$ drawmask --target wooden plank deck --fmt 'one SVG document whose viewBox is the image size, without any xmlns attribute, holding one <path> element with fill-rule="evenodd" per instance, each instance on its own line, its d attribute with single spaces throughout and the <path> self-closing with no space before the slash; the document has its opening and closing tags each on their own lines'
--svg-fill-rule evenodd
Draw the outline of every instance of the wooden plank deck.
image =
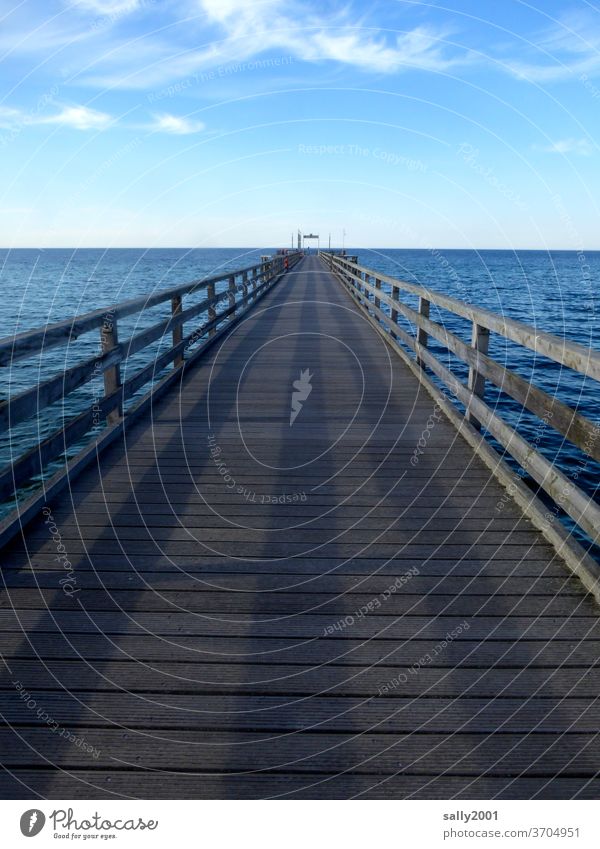
<svg viewBox="0 0 600 849">
<path fill-rule="evenodd" d="M 1 797 L 389 798 L 597 797 L 600 788 L 599 687 L 600 624 L 596 605 L 449 422 L 433 415 L 433 401 L 358 311 L 343 288 L 315 257 L 307 257 L 268 294 L 145 419 L 133 424 L 24 535 L 2 553 L 0 649 L 5 664 L 0 681 Z M 312 390 L 290 426 L 292 386 L 308 368 Z"/>
</svg>

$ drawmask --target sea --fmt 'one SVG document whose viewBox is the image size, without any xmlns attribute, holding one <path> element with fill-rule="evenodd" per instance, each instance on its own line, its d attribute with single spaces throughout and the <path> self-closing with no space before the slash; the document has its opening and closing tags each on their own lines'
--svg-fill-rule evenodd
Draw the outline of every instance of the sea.
<svg viewBox="0 0 600 849">
<path fill-rule="evenodd" d="M 547 331 L 600 351 L 600 252 L 419 249 L 366 249 L 346 247 L 347 254 L 358 256 L 358 263 L 406 282 L 418 284 L 529 324 L 539 331 Z M 9 336 L 134 297 L 143 296 L 183 283 L 258 263 L 262 254 L 271 254 L 274 248 L 206 249 L 22 249 L 0 250 L 0 336 Z M 596 382 L 493 334 L 490 341 L 490 355 L 595 422 L 600 422 L 600 396 Z M 486 402 L 592 497 L 598 499 L 600 466 L 511 399 L 487 383 Z M 0 435 L 0 465 L 4 467 L 71 417 L 87 408 L 101 390 L 90 383 L 50 407 L 43 414 Z M 85 356 L 93 356 L 98 350 L 97 334 L 88 334 L 73 344 L 49 350 L 41 356 L 18 361 L 12 368 L 2 369 L 1 400 L 53 375 Z M 122 340 L 165 316 L 164 307 L 159 306 L 120 322 L 119 331 Z M 432 306 L 431 317 L 470 342 L 471 328 L 466 320 Z M 465 379 L 468 370 L 432 339 L 429 346 L 458 377 Z M 133 357 L 126 367 L 130 374 L 154 358 L 161 347 L 160 342 Z M 585 543 L 585 537 L 563 516 L 566 525 Z M 0 506 L 0 515 L 14 506 L 14 501 Z M 414 308 L 416 299 L 406 294 L 404 301 Z M 23 498 L 39 480 L 18 495 Z"/>
</svg>

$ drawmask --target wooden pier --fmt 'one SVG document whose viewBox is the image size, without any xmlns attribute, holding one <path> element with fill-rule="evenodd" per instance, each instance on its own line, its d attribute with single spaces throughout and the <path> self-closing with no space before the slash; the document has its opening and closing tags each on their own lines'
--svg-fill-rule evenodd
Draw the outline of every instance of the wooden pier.
<svg viewBox="0 0 600 849">
<path fill-rule="evenodd" d="M 501 333 L 598 378 L 600 356 L 506 319 L 383 276 L 330 254 L 278 260 L 231 275 L 224 293 L 213 279 L 151 297 L 172 310 L 160 328 L 173 339 L 159 366 L 173 366 L 127 409 L 126 402 L 145 381 L 121 372 L 128 355 L 161 336 L 146 329 L 133 345 L 118 338 L 117 321 L 144 306 L 133 301 L 46 329 L 43 342 L 34 332 L 0 342 L 2 363 L 101 329 L 106 428 L 14 512 L 3 524 L 0 650 L 4 664 L 0 681 L 1 798 L 597 798 L 600 790 L 600 631 L 597 565 L 518 479 L 480 433 L 480 425 L 507 443 L 541 486 L 556 496 L 561 473 L 503 429 L 484 402 L 485 381 L 505 378 L 486 350 L 488 333 Z M 20 485 L 89 428 L 91 411 L 12 466 L 13 485 Z M 435 334 L 471 367 L 468 384 L 451 386 L 467 411 L 464 417 L 431 379 L 448 377 L 426 343 Z M 551 398 L 552 421 L 596 457 L 593 424 Z M 597 532 L 598 507 L 572 486 L 562 504 L 592 536 Z M 434 306 L 461 309 L 475 329 L 469 346 L 434 321 Z M 43 404 L 61 397 L 98 368 L 91 360 L 43 386 Z M 41 401 L 39 389 L 2 407 L 3 422 L 24 420 Z M 511 375 L 507 387 L 541 413 L 547 400 Z M 404 288 L 421 299 L 418 312 L 401 303 Z M 412 336 L 398 326 L 399 312 L 415 322 Z M 209 312 L 195 338 L 190 321 Z M 189 308 L 184 299 L 200 291 L 204 299 Z"/>
</svg>

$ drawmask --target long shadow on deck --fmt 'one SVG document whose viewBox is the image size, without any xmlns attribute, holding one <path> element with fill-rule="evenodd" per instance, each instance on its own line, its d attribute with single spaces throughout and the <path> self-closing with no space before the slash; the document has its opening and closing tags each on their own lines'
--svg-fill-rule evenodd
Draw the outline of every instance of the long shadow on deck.
<svg viewBox="0 0 600 849">
<path fill-rule="evenodd" d="M 93 602 L 107 611 L 99 616 L 91 605 L 91 572 L 80 568 L 81 594 L 69 600 L 59 588 L 49 595 L 50 609 L 7 655 L 14 672 L 2 678 L 5 691 L 13 696 L 14 712 L 24 736 L 32 735 L 31 727 L 42 726 L 31 738 L 56 763 L 78 763 L 67 771 L 74 773 L 92 770 L 151 770 L 172 786 L 172 797 L 182 796 L 198 774 L 218 772 L 224 798 L 262 792 L 248 788 L 255 777 L 267 777 L 270 769 L 297 775 L 282 787 L 298 791 L 316 783 L 324 794 L 352 795 L 343 775 L 345 769 L 381 774 L 363 777 L 366 788 L 397 770 L 389 765 L 394 756 L 410 773 L 416 749 L 399 740 L 395 722 L 417 708 L 416 701 L 377 697 L 377 685 L 393 676 L 412 640 L 382 640 L 384 663 L 373 677 L 373 661 L 357 661 L 352 672 L 343 668 L 361 648 L 350 626 L 325 637 L 327 628 L 356 613 L 356 604 L 348 590 L 342 563 L 348 559 L 343 536 L 329 542 L 325 551 L 330 564 L 326 595 L 317 611 L 307 607 L 306 598 L 284 598 L 283 587 L 306 579 L 303 590 L 318 590 L 322 575 L 298 577 L 295 564 L 319 558 L 323 551 L 299 556 L 304 547 L 300 533 L 278 531 L 263 538 L 248 532 L 248 543 L 238 542 L 239 554 L 215 554 L 205 547 L 195 563 L 188 554 L 181 561 L 191 565 L 189 573 L 179 565 L 172 538 L 164 543 L 171 555 L 167 557 L 141 522 L 140 540 L 147 533 L 151 554 L 130 556 L 142 569 L 132 568 L 133 588 L 122 612 L 107 592 Z M 324 443 L 338 432 L 332 416 L 318 416 L 309 396 L 292 429 L 287 420 L 292 383 L 311 362 L 327 368 L 332 359 L 323 337 L 313 336 L 309 349 L 305 337 L 297 336 L 287 361 L 277 361 L 287 393 L 280 407 L 267 412 L 274 438 L 276 466 L 290 465 L 291 444 L 300 458 L 313 441 Z M 107 525 L 76 565 L 91 565 L 100 588 L 104 579 L 110 584 L 119 570 L 107 569 L 106 551 L 115 548 L 116 565 L 129 561 L 128 548 L 138 553 L 142 546 L 119 540 L 119 522 L 137 510 L 137 501 L 156 484 L 156 467 L 168 473 L 172 456 L 185 457 L 187 438 L 195 439 L 192 427 L 158 442 L 156 464 L 148 467 L 113 515 L 116 531 Z M 260 333 L 238 338 L 234 327 L 223 367 L 236 379 L 244 360 L 285 314 L 293 274 L 260 303 Z M 140 422 L 126 434 L 124 443 L 104 453 L 97 468 L 82 475 L 74 484 L 73 511 L 91 503 L 81 484 L 98 484 L 121 466 L 148 426 Z M 67 716 L 62 726 L 101 747 L 98 760 L 52 730 L 24 706 L 10 681 L 20 679 L 44 710 L 50 698 L 57 716 Z M 99 702 L 99 684 L 120 695 L 136 718 L 120 723 L 93 717 L 94 702 Z M 304 296 L 296 327 L 343 337 L 349 330 L 333 309 L 334 328 Z M 160 610 L 171 618 L 150 616 L 161 590 L 178 584 L 190 587 L 190 576 L 201 583 L 188 595 L 194 613 L 179 612 L 166 600 Z M 165 484 L 159 503 L 177 519 L 170 500 L 191 507 L 199 502 L 195 481 L 186 474 L 184 480 Z M 235 385 L 230 398 L 219 392 L 219 424 L 213 429 L 223 442 L 230 440 L 230 423 L 235 420 Z M 279 634 L 279 623 L 305 619 L 308 614 L 322 623 L 310 637 L 299 637 L 292 626 L 274 649 L 271 635 Z M 143 660 L 127 654 L 130 634 L 144 633 L 136 618 L 157 630 L 141 638 L 148 641 Z M 26 553 L 17 545 L 7 552 L 9 590 L 18 584 L 17 562 L 26 563 Z M 469 770 L 483 776 L 493 763 L 489 749 L 469 753 Z M 263 559 L 282 566 L 266 593 L 255 569 Z M 215 466 L 208 450 L 196 454 L 199 469 L 192 477 L 213 481 Z M 186 413 L 186 423 L 205 419 L 207 393 L 204 387 Z M 267 528 L 285 513 L 288 505 L 268 504 L 256 515 Z M 290 472 L 274 471 L 264 488 L 276 493 L 289 491 Z M 56 772 L 40 771 L 33 792 L 52 796 Z M 261 591 L 252 593 L 252 611 L 245 614 L 247 591 L 238 592 L 237 576 L 252 578 Z M 333 453 L 325 453 L 316 466 L 323 481 L 338 471 Z M 169 396 L 154 407 L 156 432 L 171 420 L 166 406 L 175 402 Z M 388 385 L 378 371 L 368 376 L 372 397 L 384 397 Z M 378 532 L 364 529 L 361 558 L 385 561 L 368 551 Z M 418 614 L 434 622 L 440 611 L 425 594 Z M 30 657 L 39 645 L 41 657 L 65 657 L 44 670 L 44 661 L 24 663 L 16 659 Z M 357 394 L 360 383 L 357 369 L 345 369 L 347 394 Z M 375 476 L 368 496 L 374 501 L 387 493 L 385 478 Z M 211 603 L 216 584 L 230 590 L 223 610 Z M 350 521 L 336 511 L 330 512 L 331 528 L 343 533 Z M 203 668 L 162 669 L 154 658 L 173 663 L 204 663 Z M 62 610 L 78 612 L 69 632 L 61 633 Z M 97 788 L 90 782 L 89 796 L 114 792 L 102 775 Z M 134 610 L 146 580 L 150 612 Z M 327 663 L 315 663 L 310 648 L 316 641 L 323 645 Z M 34 564 L 37 551 L 47 558 L 50 544 L 36 541 L 30 551 Z M 194 374 L 202 387 L 196 368 L 185 378 L 186 402 L 194 388 Z M 394 732 L 365 744 L 365 731 Z M 357 433 L 372 414 L 369 406 L 358 416 Z M 14 738 L 14 759 L 24 758 L 25 746 Z M 375 444 L 389 445 L 388 420 Z M 322 403 L 317 387 L 322 376 L 315 370 L 313 402 Z M 450 692 L 460 693 L 460 681 L 453 685 L 454 669 L 449 670 Z M 136 775 L 143 780 L 144 771 L 132 774 L 130 795 L 136 796 Z M 278 775 L 271 776 L 269 796 L 278 793 Z M 82 661 L 71 665 L 65 659 L 75 657 L 83 644 Z M 423 734 L 420 754 L 428 756 L 428 738 Z M 55 700 L 64 685 L 67 708 Z M 10 792 L 22 798 L 25 789 L 15 783 Z M 219 568 L 236 563 L 234 578 Z M 356 587 L 364 576 L 354 574 L 351 581 Z M 287 667 L 273 675 L 273 663 Z M 29 764 L 44 765 L 31 753 Z M 442 491 L 442 487 L 434 481 L 429 491 Z M 47 528 L 40 522 L 36 527 L 47 537 Z M 32 586 L 27 571 L 23 573 L 24 584 Z M 404 617 L 389 615 L 390 625 Z M 122 668 L 111 667 L 115 660 L 125 662 Z M 307 661 L 297 653 L 305 645 Z M 322 528 L 323 543 L 332 535 Z M 302 505 L 295 504 L 294 515 L 300 515 Z M 315 292 L 314 298 L 325 298 L 327 293 Z M 244 663 L 243 669 L 234 665 L 235 658 Z M 252 419 L 261 420 L 258 406 Z M 347 444 L 355 442 L 350 429 Z M 61 571 L 51 572 L 58 582 Z M 157 724 L 153 711 L 163 717 Z M 153 514 L 144 517 L 150 526 Z M 284 552 L 276 562 L 275 551 Z M 134 699 L 127 696 L 129 683 Z M 309 278 L 306 289 L 314 288 Z"/>
</svg>

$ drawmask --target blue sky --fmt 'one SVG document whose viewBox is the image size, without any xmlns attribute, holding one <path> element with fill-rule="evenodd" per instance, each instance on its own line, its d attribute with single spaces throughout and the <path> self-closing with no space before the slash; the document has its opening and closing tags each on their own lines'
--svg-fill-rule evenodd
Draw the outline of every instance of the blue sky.
<svg viewBox="0 0 600 849">
<path fill-rule="evenodd" d="M 0 91 L 0 243 L 4 246 L 251 246 L 286 244 L 297 227 L 338 243 L 367 247 L 435 247 L 600 249 L 598 197 L 600 120 L 600 5 L 591 2 L 452 0 L 441 2 L 296 2 L 292 0 L 106 0 L 1 2 L 0 49 L 3 58 Z"/>
</svg>

